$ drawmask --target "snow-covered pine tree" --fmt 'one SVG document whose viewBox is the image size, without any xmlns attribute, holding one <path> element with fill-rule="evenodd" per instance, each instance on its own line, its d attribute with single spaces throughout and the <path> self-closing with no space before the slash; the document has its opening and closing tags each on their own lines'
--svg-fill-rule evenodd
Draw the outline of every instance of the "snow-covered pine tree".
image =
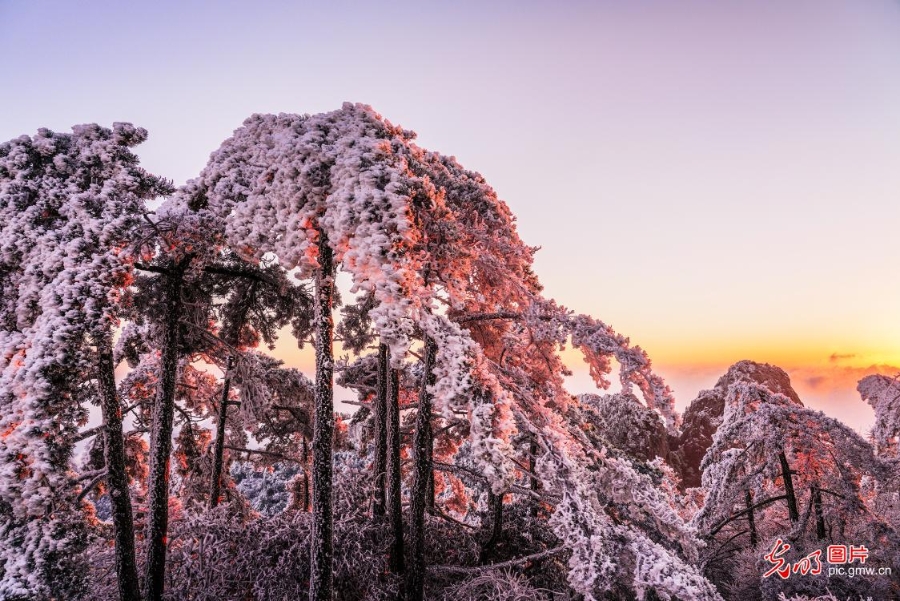
<svg viewBox="0 0 900 601">
<path fill-rule="evenodd" d="M 309 331 L 311 298 L 304 287 L 290 282 L 283 267 L 274 261 L 247 261 L 233 253 L 226 245 L 222 235 L 222 224 L 207 213 L 202 220 L 185 202 L 185 192 L 181 190 L 146 220 L 143 239 L 149 255 L 138 267 L 144 275 L 137 280 L 135 321 L 147 324 L 160 355 L 149 359 L 158 365 L 157 392 L 150 424 L 151 438 L 149 498 L 149 547 L 145 580 L 150 599 L 163 595 L 168 519 L 168 467 L 175 413 L 179 414 L 182 428 L 179 432 L 177 454 L 183 465 L 180 493 L 196 501 L 213 493 L 219 497 L 215 484 L 220 485 L 224 451 L 224 434 L 235 374 L 240 374 L 241 415 L 232 429 L 232 436 L 244 446 L 247 424 L 255 425 L 269 406 L 262 377 L 271 379 L 267 371 L 277 367 L 246 351 L 262 342 L 273 346 L 279 329 L 291 322 L 298 335 L 305 337 Z M 214 395 L 186 380 L 197 372 L 194 363 L 217 365 L 226 374 L 219 392 Z M 207 462 L 207 432 L 191 424 L 218 415 L 216 443 Z"/>
<path fill-rule="evenodd" d="M 463 308 L 467 294 L 478 304 L 484 291 L 467 287 L 474 270 L 466 271 L 464 241 L 518 248 L 517 238 L 508 237 L 489 212 L 479 202 L 492 199 L 482 190 L 470 196 L 452 194 L 447 186 L 435 185 L 439 161 L 411 143 L 412 135 L 388 123 L 366 106 L 346 105 L 341 110 L 319 116 L 259 115 L 252 117 L 215 153 L 200 178 L 190 184 L 191 205 L 200 221 L 208 214 L 224 220 L 226 237 L 239 254 L 259 259 L 271 253 L 287 268 L 297 268 L 300 278 L 314 277 L 328 251 L 353 280 L 354 290 L 373 294 L 376 303 L 370 312 L 374 331 L 390 349 L 394 367 L 402 361 L 416 332 L 435 341 L 433 399 L 437 413 L 468 412 L 472 455 L 496 494 L 515 478 L 508 439 L 518 421 L 530 425 L 544 455 L 535 462 L 544 488 L 567 490 L 564 498 L 593 510 L 574 513 L 577 523 L 554 518 L 553 527 L 564 541 L 580 542 L 575 533 L 591 532 L 589 551 L 572 560 L 571 583 L 585 595 L 599 594 L 607 577 L 631 575 L 634 591 L 716 598 L 709 584 L 694 572 L 679 580 L 670 578 L 696 555 L 697 542 L 661 493 L 645 492 L 640 499 L 597 492 L 613 482 L 633 480 L 634 489 L 655 491 L 653 482 L 642 478 L 628 463 L 606 461 L 556 412 L 557 404 L 573 402 L 562 390 L 558 358 L 545 361 L 550 378 L 535 377 L 536 390 L 515 390 L 522 400 L 512 401 L 515 380 L 505 373 L 506 385 L 499 385 L 497 369 L 449 312 Z M 515 291 L 514 316 L 528 324 L 509 330 L 522 341 L 540 339 L 550 355 L 573 333 L 596 359 L 591 370 L 599 374 L 610 370 L 601 357 L 622 357 L 624 368 L 620 375 L 625 385 L 637 383 L 650 407 L 667 417 L 671 428 L 677 425 L 664 384 L 651 377 L 647 358 L 602 325 L 574 319 L 568 312 L 535 296 L 539 286 L 530 271 L 530 248 L 520 247 L 522 275 L 503 282 L 502 253 L 483 253 L 487 260 L 477 268 L 487 277 L 501 275 L 492 284 L 499 299 Z M 468 214 L 476 226 L 482 212 L 481 235 L 467 238 L 453 222 L 456 215 Z M 630 560 L 608 571 L 600 565 L 620 552 L 622 541 L 630 541 Z M 311 589 L 315 598 L 330 587 L 326 576 L 314 575 Z M 611 506 L 635 514 L 625 525 L 612 521 Z M 663 562 L 664 569 L 647 571 L 649 565 L 635 561 L 646 556 Z M 510 311 L 502 302 L 493 302 L 491 312 Z M 601 469 L 601 480 L 589 475 L 588 466 Z M 444 277 L 433 277 L 443 265 L 451 266 Z M 482 249 L 472 245 L 469 257 L 480 257 Z M 595 485 L 572 487 L 581 478 Z M 318 516 L 327 520 L 327 508 L 320 508 Z M 667 547 L 650 540 L 669 540 Z M 467 180 L 483 186 L 473 174 Z M 648 523 L 659 530 L 648 534 Z"/>
<path fill-rule="evenodd" d="M 407 176 L 401 158 L 394 154 L 392 140 L 401 149 L 408 135 L 383 121 L 367 107 L 347 105 L 341 111 L 312 117 L 289 115 L 252 117 L 212 157 L 209 165 L 194 184 L 194 206 L 201 212 L 221 215 L 226 221 L 226 234 L 239 253 L 258 258 L 272 252 L 286 268 L 298 267 L 300 277 L 311 277 L 315 283 L 317 379 L 317 396 L 313 446 L 314 464 L 314 532 L 310 599 L 331 599 L 331 484 L 332 380 L 333 358 L 331 354 L 334 265 L 340 262 L 353 276 L 355 285 L 372 292 L 378 300 L 376 330 L 404 353 L 410 327 L 409 304 L 417 299 L 406 292 L 417 277 L 414 269 L 382 269 L 408 245 L 409 225 L 406 215 L 415 182 Z"/>
<path fill-rule="evenodd" d="M 217 365 L 223 372 L 222 388 L 216 408 L 216 428 L 209 503 L 214 508 L 219 501 L 223 472 L 226 428 L 230 406 L 236 403 L 243 408 L 236 422 L 239 429 L 252 429 L 263 414 L 288 410 L 273 407 L 270 398 L 263 398 L 265 393 L 253 393 L 254 386 L 267 390 L 266 383 L 272 381 L 270 370 L 279 366 L 247 352 L 263 342 L 272 348 L 282 327 L 293 321 L 296 335 L 305 338 L 308 334 L 306 324 L 311 312 L 311 297 L 304 286 L 290 282 L 284 269 L 274 261 L 256 265 L 242 260 L 226 250 L 214 261 L 204 266 L 204 285 L 210 288 L 209 300 L 216 301 L 211 315 L 203 314 L 192 320 L 196 330 L 200 331 L 211 322 L 217 324 L 217 331 L 204 335 L 209 348 L 203 353 L 202 360 Z M 240 394 L 237 401 L 231 399 L 234 372 L 243 374 L 243 386 L 238 387 Z M 263 369 L 251 369 L 250 364 L 260 366 L 260 358 Z"/>
<path fill-rule="evenodd" d="M 2 275 L 2 372 L 0 382 L 2 413 L 0 496 L 3 502 L 0 595 L 7 599 L 75 596 L 81 585 L 80 551 L 86 543 L 84 517 L 76 497 L 78 488 L 72 474 L 71 457 L 77 427 L 84 419 L 85 390 L 78 390 L 87 377 L 95 382 L 92 389 L 102 400 L 108 483 L 112 495 L 121 599 L 137 599 L 130 502 L 125 476 L 121 424 L 111 373 L 110 340 L 117 321 L 121 291 L 132 278 L 130 245 L 135 227 L 146 210 L 143 200 L 168 192 L 168 184 L 141 169 L 130 148 L 146 139 L 147 131 L 121 122 L 109 129 L 94 125 L 75 126 L 71 135 L 41 130 L 33 137 L 24 136 L 0 145 L 0 268 Z"/>
</svg>

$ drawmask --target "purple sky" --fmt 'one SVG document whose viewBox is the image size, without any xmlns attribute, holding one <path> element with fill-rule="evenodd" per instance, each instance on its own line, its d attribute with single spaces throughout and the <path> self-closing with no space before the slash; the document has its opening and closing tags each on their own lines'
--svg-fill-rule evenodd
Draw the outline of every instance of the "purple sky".
<svg viewBox="0 0 900 601">
<path fill-rule="evenodd" d="M 335 109 L 345 100 L 368 102 L 391 120 L 419 132 L 421 145 L 456 156 L 468 167 L 482 172 L 516 213 L 524 240 L 543 247 L 536 266 L 549 294 L 571 308 L 600 317 L 647 349 L 684 404 L 734 361 L 747 357 L 788 367 L 805 401 L 862 428 L 872 419 L 853 391 L 853 379 L 879 365 L 890 373 L 900 362 L 900 281 L 896 269 L 900 184 L 900 1 L 816 0 L 583 2 L 325 3 L 229 2 L 59 2 L 0 0 L 0 140 L 45 127 L 65 131 L 74 123 L 128 120 L 150 129 L 151 139 L 138 150 L 148 168 L 180 183 L 199 172 L 211 151 L 252 112 L 317 112 Z M 829 361 L 832 354 L 853 356 Z"/>
</svg>

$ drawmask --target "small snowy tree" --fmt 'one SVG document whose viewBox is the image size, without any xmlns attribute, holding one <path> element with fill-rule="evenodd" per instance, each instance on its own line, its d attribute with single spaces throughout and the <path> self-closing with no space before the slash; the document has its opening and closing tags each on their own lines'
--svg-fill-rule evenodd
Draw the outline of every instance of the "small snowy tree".
<svg viewBox="0 0 900 601">
<path fill-rule="evenodd" d="M 746 547 L 748 533 L 751 548 L 758 541 L 766 546 L 779 537 L 790 542 L 799 558 L 825 541 L 853 540 L 857 544 L 871 544 L 873 562 L 892 561 L 897 535 L 892 525 L 873 511 L 872 494 L 866 491 L 866 482 L 882 482 L 886 473 L 870 445 L 846 426 L 756 382 L 738 379 L 729 388 L 723 421 L 703 461 L 703 484 L 708 493 L 703 507 L 693 522 L 715 543 L 705 561 L 716 570 L 715 580 L 727 583 L 731 581 L 730 562 L 721 560 L 727 554 Z"/>
<path fill-rule="evenodd" d="M 863 400 L 869 403 L 875 411 L 875 423 L 872 433 L 879 454 L 888 457 L 897 457 L 900 452 L 900 381 L 897 377 L 891 378 L 881 375 L 871 375 L 860 380 L 857 388 Z"/>
</svg>

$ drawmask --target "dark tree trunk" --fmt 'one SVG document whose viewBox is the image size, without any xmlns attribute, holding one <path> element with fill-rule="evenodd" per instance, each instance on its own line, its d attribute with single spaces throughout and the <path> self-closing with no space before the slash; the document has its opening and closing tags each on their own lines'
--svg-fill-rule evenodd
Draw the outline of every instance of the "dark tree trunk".
<svg viewBox="0 0 900 601">
<path fill-rule="evenodd" d="M 823 512 L 821 492 L 817 484 L 814 484 L 811 489 L 815 514 L 816 516 L 816 531 L 818 540 L 824 540 L 826 537 L 826 529 Z"/>
<path fill-rule="evenodd" d="M 530 440 L 528 461 L 529 477 L 529 487 L 531 491 L 536 492 L 540 491 L 540 483 L 535 475 L 536 463 L 536 458 L 539 448 L 536 440 L 532 437 Z M 533 504 L 529 511 L 532 517 L 537 517 L 539 505 L 536 500 L 532 500 Z"/>
<path fill-rule="evenodd" d="M 787 501 L 790 521 L 795 524 L 799 519 L 799 513 L 792 477 L 792 472 L 789 465 L 784 451 L 780 451 L 779 456 Z"/>
<path fill-rule="evenodd" d="M 333 388 L 333 322 L 332 313 L 334 289 L 333 266 L 333 255 L 324 232 L 320 231 L 319 252 L 319 267 L 315 279 L 315 322 L 316 368 L 312 473 L 313 487 L 313 522 L 311 560 L 310 601 L 330 601 L 333 596 L 332 560 L 333 556 L 332 475 L 332 454 L 334 427 Z"/>
<path fill-rule="evenodd" d="M 435 383 L 434 366 L 437 348 L 434 341 L 430 338 L 425 339 L 423 375 L 418 404 L 418 410 L 413 445 L 413 460 L 414 470 L 410 504 L 411 508 L 410 531 L 410 561 L 407 567 L 406 577 L 405 601 L 424 601 L 424 583 L 426 574 L 425 555 L 425 522 L 424 517 L 429 495 L 430 474 L 432 473 L 431 451 L 432 447 L 431 410 L 432 400 L 428 388 Z"/>
<path fill-rule="evenodd" d="M 301 453 L 301 457 L 303 476 L 303 492 L 302 507 L 304 512 L 310 512 L 310 480 L 308 472 L 308 446 L 306 437 L 302 436 Z"/>
<path fill-rule="evenodd" d="M 758 539 L 751 493 L 749 491 L 745 491 L 745 503 L 748 516 L 750 539 L 750 543 L 753 548 L 757 547 Z"/>
<path fill-rule="evenodd" d="M 229 354 L 224 375 L 223 388 L 217 419 L 217 432 L 214 450 L 214 460 L 213 471 L 211 480 L 210 507 L 214 508 L 218 505 L 221 493 L 225 440 L 225 433 L 229 403 L 229 396 L 231 381 L 231 372 L 236 356 Z M 254 299 L 256 288 L 256 282 L 252 281 L 247 287 L 243 295 L 241 307 L 230 331 L 225 333 L 224 340 L 229 345 L 238 346 L 241 332 Z"/>
<path fill-rule="evenodd" d="M 233 364 L 233 357 L 229 356 L 227 363 L 226 370 L 217 418 L 216 440 L 214 450 L 214 457 L 209 504 L 212 509 L 218 505 L 221 492 L 221 484 L 224 454 L 225 431 L 231 379 L 231 371 Z"/>
<path fill-rule="evenodd" d="M 389 550 L 389 569 L 394 573 L 402 573 L 404 569 L 404 547 L 401 490 L 401 466 L 400 451 L 401 447 L 400 430 L 399 395 L 399 372 L 395 369 L 389 369 L 389 390 L 386 415 L 387 455 L 386 459 L 387 477 L 387 510 L 390 521 L 392 533 L 392 540 Z"/>
<path fill-rule="evenodd" d="M 148 601 L 162 601 L 166 563 L 169 487 L 169 468 L 179 353 L 179 323 L 182 312 L 181 292 L 184 272 L 190 259 L 186 259 L 176 265 L 172 265 L 164 276 L 164 300 L 165 304 L 164 327 L 156 401 L 154 405 L 151 436 L 149 473 L 148 524 L 145 538 L 148 542 L 148 550 L 145 577 L 145 588 Z"/>
<path fill-rule="evenodd" d="M 374 439 L 375 453 L 373 470 L 375 489 L 374 493 L 373 516 L 381 516 L 385 515 L 385 484 L 387 453 L 387 434 L 386 429 L 387 413 L 389 368 L 388 363 L 388 347 L 382 343 L 378 346 L 377 369 L 377 382 L 374 406 Z"/>
<path fill-rule="evenodd" d="M 104 451 L 107 473 L 106 479 L 109 490 L 115 539 L 115 559 L 120 601 L 140 601 L 140 588 L 136 566 L 133 516 L 125 464 L 125 455 L 122 422 L 122 414 L 115 383 L 113 356 L 109 340 L 105 340 L 98 347 L 98 377 L 102 406 Z"/>
<path fill-rule="evenodd" d="M 435 489 L 434 470 L 430 468 L 427 474 L 426 496 L 425 498 L 426 506 L 426 511 L 433 512 L 435 505 Z M 427 461 L 429 466 L 433 466 L 433 437 L 426 449 Z"/>
<path fill-rule="evenodd" d="M 486 536 L 480 554 L 480 560 L 483 564 L 488 560 L 499 540 L 502 533 L 503 509 L 503 494 L 497 495 L 490 490 L 488 492 L 488 512 L 490 516 L 489 528 L 486 528 Z"/>
</svg>

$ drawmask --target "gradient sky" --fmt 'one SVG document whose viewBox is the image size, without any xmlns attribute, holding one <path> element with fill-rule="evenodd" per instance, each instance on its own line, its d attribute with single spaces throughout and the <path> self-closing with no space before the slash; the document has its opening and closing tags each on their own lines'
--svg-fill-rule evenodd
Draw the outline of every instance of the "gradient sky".
<svg viewBox="0 0 900 601">
<path fill-rule="evenodd" d="M 370 103 L 390 120 L 418 132 L 420 145 L 456 156 L 465 166 L 483 173 L 518 216 L 522 237 L 541 248 L 535 267 L 549 294 L 570 308 L 602 318 L 645 348 L 676 391 L 681 406 L 714 382 L 729 364 L 744 357 L 788 368 L 804 401 L 861 429 L 871 424 L 872 414 L 854 393 L 855 380 L 867 372 L 900 372 L 900 279 L 897 269 L 900 183 L 900 2 L 884 0 L 517 2 L 372 3 L 356 2 L 63 2 L 0 0 L 0 140 L 46 127 L 65 132 L 73 123 L 131 121 L 150 130 L 150 140 L 138 150 L 146 167 L 179 183 L 199 172 L 210 153 L 252 112 L 319 112 L 337 108 L 346 100 Z M 583 370 L 574 384 L 587 388 Z"/>
</svg>

